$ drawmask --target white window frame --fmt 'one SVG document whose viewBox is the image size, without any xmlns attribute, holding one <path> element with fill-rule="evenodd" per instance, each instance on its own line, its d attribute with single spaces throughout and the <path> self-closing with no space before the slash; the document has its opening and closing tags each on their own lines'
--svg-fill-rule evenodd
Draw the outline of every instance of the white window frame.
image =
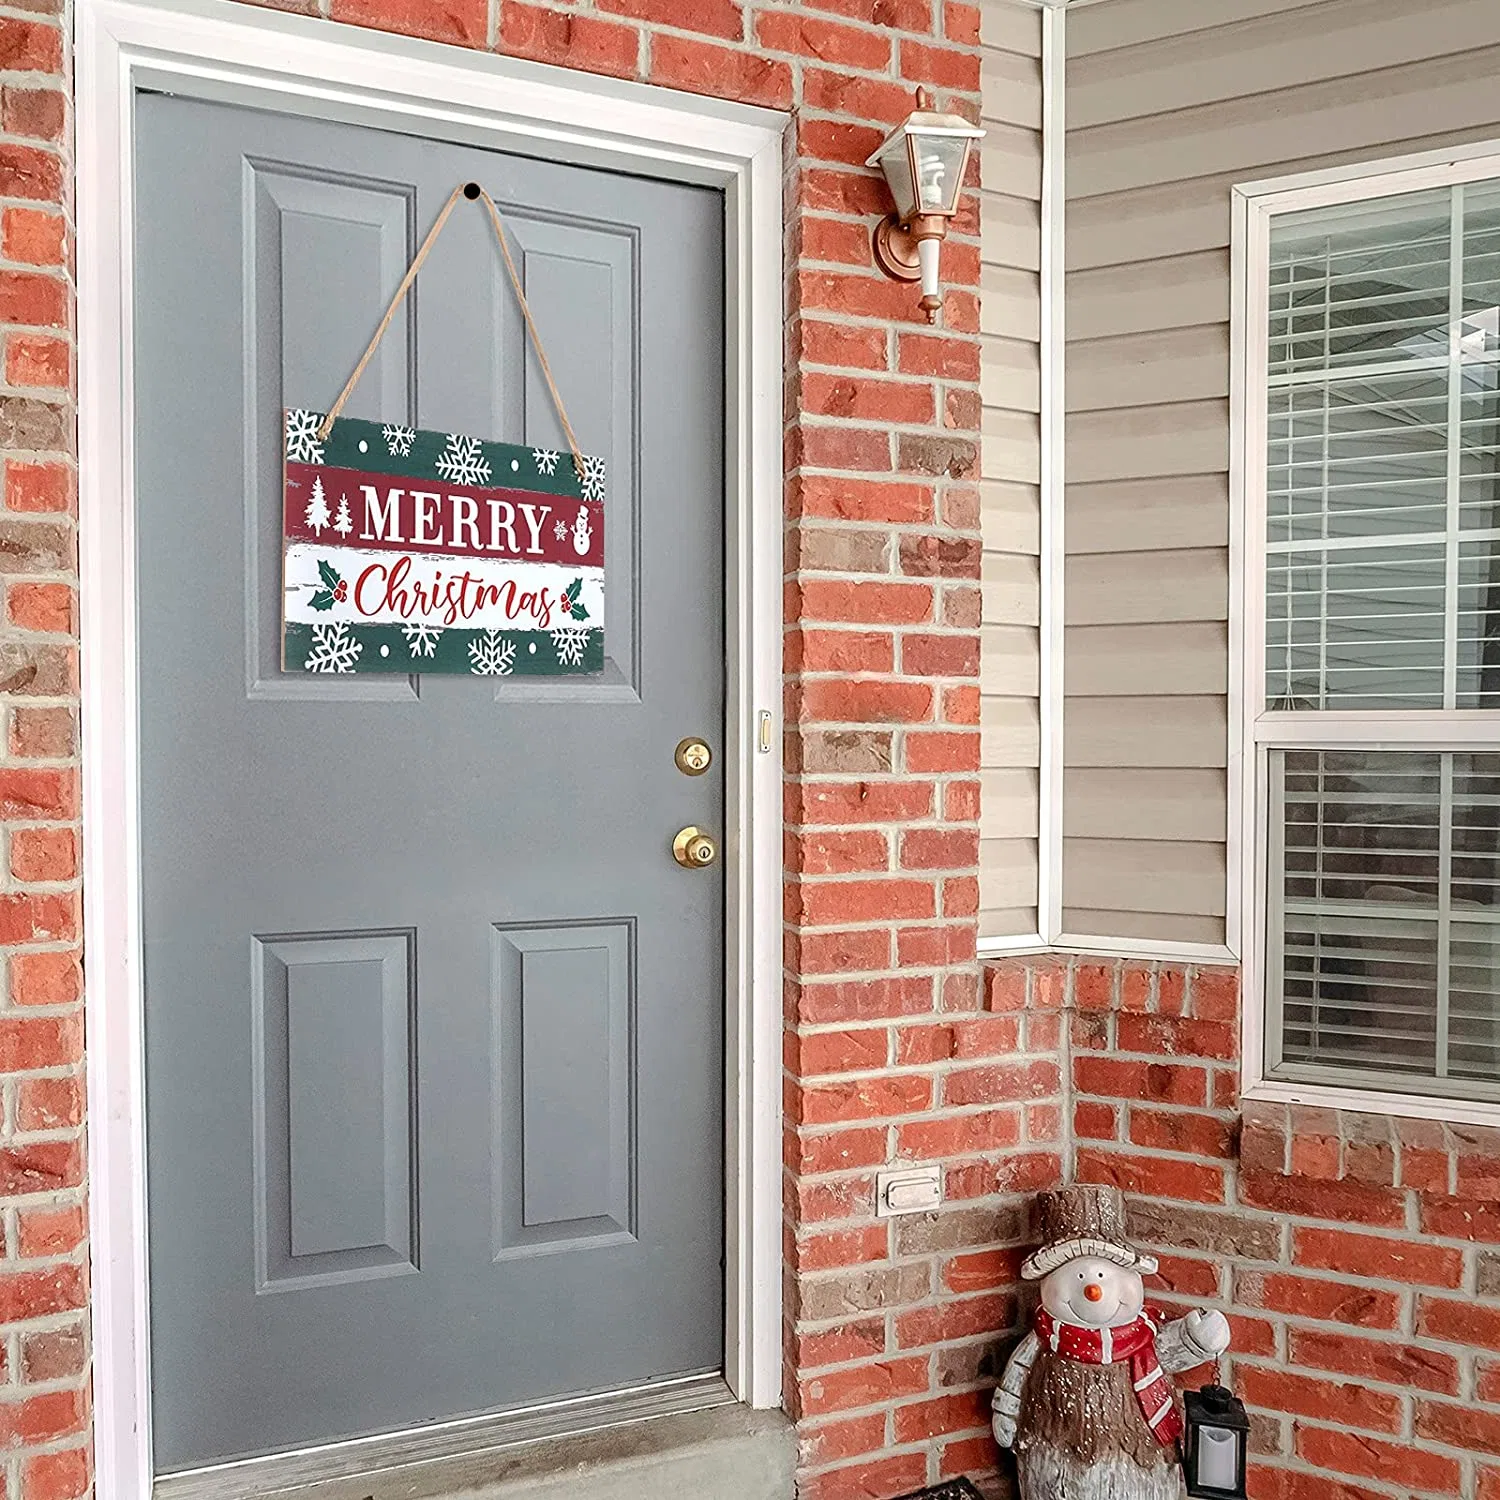
<svg viewBox="0 0 1500 1500">
<path fill-rule="evenodd" d="M 1237 185 L 1232 191 L 1230 533 L 1230 772 L 1231 876 L 1237 863 L 1240 876 L 1239 926 L 1243 938 L 1241 1079 L 1244 1098 L 1465 1123 L 1500 1124 L 1500 1102 L 1461 1100 L 1365 1087 L 1296 1082 L 1266 1076 L 1270 838 L 1270 751 L 1299 748 L 1360 749 L 1500 750 L 1500 711 L 1462 710 L 1276 712 L 1264 709 L 1266 516 L 1270 237 L 1273 220 L 1286 214 L 1500 178 L 1500 140 L 1486 143 Z"/>
</svg>

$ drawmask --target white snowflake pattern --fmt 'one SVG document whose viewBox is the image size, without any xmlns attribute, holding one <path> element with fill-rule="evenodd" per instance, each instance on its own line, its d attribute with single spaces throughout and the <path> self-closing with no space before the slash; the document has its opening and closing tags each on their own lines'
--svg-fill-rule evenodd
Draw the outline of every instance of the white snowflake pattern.
<svg viewBox="0 0 1500 1500">
<path fill-rule="evenodd" d="M 551 633 L 552 642 L 559 665 L 576 667 L 581 665 L 591 632 L 591 627 L 583 627 L 565 627 L 554 629 Z"/>
<path fill-rule="evenodd" d="M 288 409 L 285 415 L 285 456 L 289 461 L 322 464 L 324 460 L 323 446 L 318 434 L 321 419 L 318 413 L 297 409 Z"/>
<path fill-rule="evenodd" d="M 488 461 L 483 457 L 480 439 L 450 434 L 444 451 L 436 460 L 435 467 L 440 474 L 452 483 L 473 486 L 489 479 L 491 471 Z"/>
<path fill-rule="evenodd" d="M 362 643 L 352 635 L 348 623 L 341 622 L 311 626 L 314 643 L 305 660 L 305 670 L 323 673 L 352 673 L 362 650 Z"/>
<path fill-rule="evenodd" d="M 382 436 L 391 457 L 409 457 L 416 433 L 414 429 L 398 424 L 387 424 L 382 427 Z"/>
<path fill-rule="evenodd" d="M 584 456 L 581 471 L 575 457 L 574 464 L 583 497 L 588 500 L 603 501 L 605 497 L 606 469 L 605 461 L 601 458 Z"/>
<path fill-rule="evenodd" d="M 533 449 L 532 457 L 539 473 L 546 476 L 553 476 L 560 456 L 557 450 Z"/>
<path fill-rule="evenodd" d="M 505 676 L 512 672 L 516 649 L 514 641 L 501 637 L 498 630 L 486 630 L 481 638 L 470 641 L 468 648 L 472 674 Z"/>
<path fill-rule="evenodd" d="M 414 658 L 433 658 L 442 633 L 442 628 L 423 623 L 403 624 L 400 628 L 408 646 L 409 654 Z"/>
<path fill-rule="evenodd" d="M 566 540 L 569 534 L 569 529 L 566 523 L 559 521 L 555 523 L 553 530 L 555 539 L 560 542 Z"/>
</svg>

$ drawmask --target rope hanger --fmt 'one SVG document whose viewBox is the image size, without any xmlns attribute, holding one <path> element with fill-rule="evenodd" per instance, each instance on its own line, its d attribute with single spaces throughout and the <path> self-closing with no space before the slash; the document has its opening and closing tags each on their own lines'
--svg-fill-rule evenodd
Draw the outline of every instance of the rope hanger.
<svg viewBox="0 0 1500 1500">
<path fill-rule="evenodd" d="M 547 387 L 574 459 L 576 473 L 581 476 L 584 470 L 583 457 L 554 378 L 504 231 L 499 211 L 491 195 L 476 182 L 470 181 L 453 189 L 416 253 L 367 346 L 346 383 L 320 425 L 317 434 L 319 441 L 325 440 L 373 356 L 403 300 L 413 284 L 428 254 L 461 196 L 469 200 L 482 199 L 487 209 L 512 287 Z"/>
</svg>

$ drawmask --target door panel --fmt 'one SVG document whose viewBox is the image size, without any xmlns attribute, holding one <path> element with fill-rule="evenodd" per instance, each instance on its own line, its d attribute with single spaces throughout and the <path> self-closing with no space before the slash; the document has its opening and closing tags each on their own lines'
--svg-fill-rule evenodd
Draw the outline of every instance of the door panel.
<svg viewBox="0 0 1500 1500">
<path fill-rule="evenodd" d="M 410 699 L 416 681 L 367 676 L 337 680 L 281 672 L 281 514 L 265 510 L 265 489 L 281 484 L 281 450 L 267 450 L 262 438 L 283 389 L 322 392 L 325 407 L 341 387 L 383 308 L 381 289 L 397 287 L 415 250 L 417 203 L 413 185 L 245 156 L 241 165 L 242 185 L 249 200 L 241 287 L 246 393 L 254 403 L 254 418 L 243 423 L 247 549 L 245 654 L 252 697 L 295 698 Z M 349 403 L 348 414 L 411 422 L 416 385 L 413 301 L 403 303 Z M 361 326 L 354 357 L 343 355 L 345 341 Z"/>
<path fill-rule="evenodd" d="M 413 1270 L 413 1168 L 416 1152 L 412 1034 L 415 1022 L 411 934 L 362 934 L 339 939 L 257 941 L 254 1006 L 258 1283 L 262 1292 L 313 1277 L 335 1280 Z"/>
<path fill-rule="evenodd" d="M 634 924 L 622 923 L 499 931 L 496 935 L 496 1156 L 496 1255 L 587 1237 L 631 1234 L 636 1220 L 633 1185 L 635 1069 L 631 1055 Z"/>
<path fill-rule="evenodd" d="M 723 199 L 708 191 L 249 109 L 144 94 L 138 101 L 136 351 L 142 860 L 155 1448 L 159 1472 L 722 1366 L 723 886 L 721 873 L 676 867 L 669 841 L 684 823 L 723 829 L 722 776 L 682 777 L 672 762 L 677 739 L 698 732 L 723 749 Z M 414 247 L 455 183 L 472 177 L 494 193 L 520 251 L 529 294 L 583 451 L 606 455 L 607 670 L 599 679 L 315 678 L 279 671 L 280 410 L 328 407 L 369 336 Z M 350 414 L 557 448 L 563 442 L 483 212 L 461 202 L 350 405 Z"/>
</svg>

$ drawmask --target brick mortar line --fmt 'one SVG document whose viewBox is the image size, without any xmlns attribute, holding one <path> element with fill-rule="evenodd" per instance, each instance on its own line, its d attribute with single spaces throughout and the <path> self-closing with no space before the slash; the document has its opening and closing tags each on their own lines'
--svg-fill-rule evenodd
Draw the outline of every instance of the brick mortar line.
<svg viewBox="0 0 1500 1500">
<path fill-rule="evenodd" d="M 1026 1067 L 1037 1062 L 1052 1061 L 1053 1054 L 1046 1052 L 1027 1054 L 1011 1050 L 999 1053 L 949 1058 L 918 1063 L 897 1063 L 887 1067 L 829 1074 L 820 1073 L 800 1074 L 800 1081 L 824 1087 L 830 1084 L 864 1082 L 891 1078 L 918 1077 L 939 1078 L 958 1072 L 968 1072 L 1009 1066 Z M 999 1099 L 988 1101 L 984 1107 L 1000 1109 L 1021 1102 L 1033 1102 L 1030 1095 L 1023 1100 Z M 1040 1095 L 1037 1099 L 1055 1097 L 1051 1095 Z"/>
<path fill-rule="evenodd" d="M 874 319 L 866 315 L 845 314 L 833 309 L 803 302 L 787 319 L 784 326 L 790 332 L 798 323 L 831 326 L 881 327 L 894 337 L 898 354 L 900 341 L 914 339 L 938 343 L 952 343 L 969 348 L 978 347 L 994 335 L 981 328 L 955 328 L 914 319 Z M 804 250 L 789 264 L 793 279 L 806 270 L 831 273 L 881 286 L 874 262 L 821 259 Z M 805 211 L 804 220 L 868 230 L 870 215 L 827 208 Z M 982 250 L 981 237 L 951 231 L 946 241 Z M 798 365 L 789 364 L 783 383 L 795 382 Z M 981 287 L 959 285 L 955 289 L 978 297 Z M 981 383 L 977 377 L 963 383 L 974 388 Z M 987 264 L 1001 268 L 1003 263 L 980 261 L 981 267 Z"/>
<path fill-rule="evenodd" d="M 982 328 L 966 329 L 917 321 L 884 319 L 884 326 L 894 330 L 899 338 L 912 337 L 974 346 L 999 336 Z M 878 271 L 873 259 L 858 261 L 820 257 L 803 248 L 788 264 L 793 275 L 803 271 L 831 271 L 875 282 Z M 800 216 L 804 223 L 832 224 L 869 230 L 870 215 L 829 205 L 805 208 Z M 983 259 L 983 236 L 952 229 L 945 238 L 947 243 L 979 250 L 981 268 L 1017 270 L 1006 262 Z M 798 321 L 824 323 L 842 319 L 830 309 L 804 304 L 787 318 L 787 327 Z M 801 158 L 801 170 L 832 170 L 832 164 L 825 158 Z M 976 294 L 983 289 L 959 284 L 955 289 Z M 795 380 L 798 366 L 792 365 L 784 379 Z M 870 173 L 862 179 L 877 184 L 882 180 Z M 1039 273 L 1023 269 L 1021 274 L 1034 275 Z"/>
<path fill-rule="evenodd" d="M 0 147 L 40 148 L 70 163 L 74 156 L 68 129 L 75 116 L 73 100 L 55 72 L 42 67 L 32 68 L 9 67 L 0 69 L 0 86 L 31 94 L 45 93 L 59 95 L 64 103 L 65 135 L 60 137 L 34 135 L 18 130 L 0 134 Z M 0 20 L 15 19 L 10 14 L 0 11 Z M 52 198 L 32 201 L 53 202 Z"/>
<path fill-rule="evenodd" d="M 895 1025 L 859 1017 L 849 1022 L 808 1022 L 804 1033 L 810 1037 L 836 1037 L 852 1032 L 872 1035 L 881 1031 L 895 1031 Z M 860 1069 L 841 1073 L 801 1074 L 802 1079 L 879 1079 L 889 1070 L 864 1070 Z M 1049 1049 L 1038 1052 L 1013 1052 L 997 1053 L 994 1058 L 1025 1062 L 1056 1058 L 1056 1053 Z M 947 1067 L 957 1059 L 950 1059 L 923 1065 L 891 1064 L 891 1068 L 914 1071 L 929 1067 L 938 1068 Z M 925 1022 L 919 1017 L 912 1017 L 912 1026 L 930 1031 L 948 1023 Z M 981 1054 L 975 1061 L 983 1063 L 988 1055 Z M 980 1015 L 990 1014 L 980 1010 Z"/>
<path fill-rule="evenodd" d="M 71 1251 L 49 1256 L 24 1256 L 6 1257 L 0 1261 L 0 1283 L 7 1277 L 31 1275 L 50 1270 L 58 1270 L 70 1267 L 81 1268 L 86 1264 L 88 1257 L 86 1247 L 81 1245 Z M 81 1204 L 59 1204 L 60 1208 L 80 1206 Z"/>
<path fill-rule="evenodd" d="M 60 282 L 76 292 L 76 283 L 72 267 L 65 262 L 0 261 L 0 270 L 9 275 L 37 276 Z M 21 210 L 35 211 L 62 222 L 67 232 L 63 239 L 64 248 L 68 246 L 74 231 L 73 222 L 65 210 L 50 200 L 0 195 L 0 214 Z M 3 325 L 30 332 L 60 332 L 64 330 L 20 322 Z M 65 327 L 71 332 L 74 325 L 70 322 Z M 69 308 L 70 317 L 77 308 Z"/>
<path fill-rule="evenodd" d="M 824 516 L 813 511 L 803 511 L 787 524 L 787 538 L 794 541 L 800 532 L 830 526 L 837 530 L 894 532 L 898 535 L 911 534 L 924 537 L 938 531 L 977 541 L 981 532 L 974 526 L 949 526 L 939 520 L 930 527 L 918 520 L 866 520 L 860 516 Z M 868 469 L 839 469 L 812 463 L 798 463 L 789 476 L 793 480 L 833 480 L 881 490 L 891 486 L 930 490 L 933 499 L 939 498 L 942 474 L 910 474 L 893 468 L 871 473 Z M 960 483 L 969 490 L 978 487 L 965 481 L 949 480 L 949 484 Z"/>
<path fill-rule="evenodd" d="M 56 1195 L 62 1192 L 71 1192 L 80 1195 L 80 1202 L 87 1190 L 86 1183 L 81 1181 L 72 1187 L 46 1190 L 51 1196 L 44 1198 L 41 1192 L 30 1194 L 8 1194 L 5 1203 L 21 1208 L 46 1206 L 46 1204 L 55 1201 Z M 87 1242 L 86 1238 L 80 1244 L 80 1249 L 86 1248 Z M 21 1320 L 29 1325 L 31 1319 L 26 1317 Z"/>
<path fill-rule="evenodd" d="M 1235 1364 L 1277 1375 L 1296 1374 L 1308 1379 L 1355 1389 L 1378 1388 L 1381 1393 L 1415 1400 L 1427 1400 L 1445 1403 L 1478 1403 L 1482 1406 L 1500 1408 L 1500 1403 L 1482 1401 L 1475 1395 L 1429 1391 L 1409 1385 L 1403 1385 L 1368 1374 L 1353 1374 L 1310 1365 L 1295 1365 L 1271 1355 L 1236 1355 L 1231 1351 L 1226 1357 Z M 1285 1416 L 1296 1417 L 1302 1413 L 1259 1407 Z M 1429 1352 L 1448 1353 L 1448 1349 L 1440 1348 Z M 1332 1419 L 1312 1418 L 1319 1421 Z"/>
<path fill-rule="evenodd" d="M 746 28 L 748 34 L 736 39 L 716 33 L 595 9 L 581 12 L 638 31 L 649 39 L 660 36 L 693 41 L 751 55 L 758 60 L 780 61 L 867 81 L 904 83 L 908 81 L 900 66 L 901 43 L 910 43 L 963 58 L 971 54 L 964 44 L 950 41 L 940 31 L 914 32 L 862 21 L 858 17 L 827 13 L 826 22 L 830 29 L 847 29 L 865 37 L 890 39 L 892 60 L 885 70 L 853 65 L 837 58 L 825 58 L 817 54 L 771 47 L 761 42 L 753 25 Z M 746 18 L 755 21 L 767 16 L 790 15 L 800 20 L 825 21 L 825 15 L 765 8 L 745 12 Z M 937 94 L 973 98 L 971 91 L 930 84 Z"/>
<path fill-rule="evenodd" d="M 893 684 L 950 688 L 977 685 L 977 673 L 931 672 L 904 673 L 896 669 L 842 669 L 820 666 L 801 671 L 787 684 L 789 692 L 796 693 L 800 684 L 847 683 L 861 685 Z M 973 632 L 964 628 L 938 623 L 902 628 L 863 630 L 853 627 L 847 634 L 889 636 L 893 643 L 904 646 L 912 642 L 933 638 L 951 642 L 972 640 Z M 849 727 L 854 728 L 920 726 L 934 721 L 927 719 L 864 720 L 815 717 L 796 721 L 795 727 Z M 67 632 L 34 630 L 27 633 L 42 636 L 77 639 Z M 0 575 L 5 581 L 29 583 L 40 580 L 28 575 Z M 802 626 L 802 634 L 813 633 Z"/>
<path fill-rule="evenodd" d="M 1051 1060 L 1052 1054 L 1045 1052 L 1031 1054 L 1007 1052 L 918 1064 L 896 1063 L 887 1068 L 834 1074 L 814 1073 L 797 1075 L 797 1081 L 822 1088 L 841 1083 L 854 1084 L 882 1079 L 893 1075 L 936 1078 L 956 1072 L 969 1072 L 1013 1063 L 1022 1067 Z M 1010 1107 L 1019 1103 L 1051 1101 L 1056 1095 L 1045 1094 L 1021 1099 L 994 1100 L 989 1107 L 998 1109 Z"/>
<path fill-rule="evenodd" d="M 808 408 L 801 408 L 793 425 L 802 431 L 835 432 L 868 432 L 896 439 L 906 436 L 933 438 L 933 419 L 896 419 L 878 416 L 842 416 L 825 414 Z M 977 443 L 983 437 L 980 428 L 956 428 L 943 426 L 941 437 Z M 848 477 L 869 476 L 871 470 L 849 471 Z M 905 471 L 894 468 L 888 471 L 893 476 L 905 477 Z M 978 535 L 977 530 L 962 528 L 967 535 Z M 1224 623 L 1203 621 L 1188 621 L 1184 623 Z M 885 384 L 898 384 L 903 382 L 886 380 Z M 1222 549 L 1190 549 L 1200 551 Z M 973 389 L 965 382 L 964 389 Z M 967 481 L 949 481 L 961 484 Z"/>
<path fill-rule="evenodd" d="M 944 1288 L 933 1294 L 929 1301 L 916 1304 L 903 1304 L 902 1311 L 918 1308 L 953 1306 L 956 1300 L 963 1301 L 1008 1294 L 1004 1285 L 969 1293 Z M 806 1221 L 802 1225 L 813 1239 L 823 1234 L 846 1233 L 852 1228 L 868 1227 L 869 1217 L 867 1213 L 862 1218 Z M 860 1320 L 865 1314 L 852 1313 L 831 1319 L 807 1320 L 803 1327 L 837 1328 Z M 825 1271 L 845 1273 L 861 1266 L 895 1264 L 887 1260 L 875 1262 L 860 1262 L 803 1273 L 810 1275 L 820 1275 Z M 960 1336 L 951 1340 L 937 1341 L 945 1344 L 969 1341 L 988 1342 L 994 1334 Z M 977 1206 L 991 1201 L 992 1195 L 973 1199 L 948 1200 Z M 971 1251 L 953 1254 L 978 1253 Z M 1343 1377 L 1352 1380 L 1359 1377 Z"/>
</svg>

